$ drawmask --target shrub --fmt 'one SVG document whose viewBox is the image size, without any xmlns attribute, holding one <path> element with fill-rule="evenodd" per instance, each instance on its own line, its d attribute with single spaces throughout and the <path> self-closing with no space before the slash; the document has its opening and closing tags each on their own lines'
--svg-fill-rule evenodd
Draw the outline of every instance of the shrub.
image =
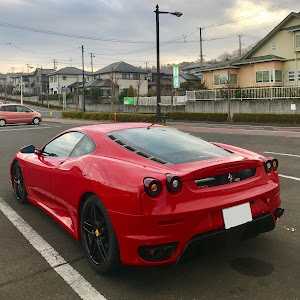
<svg viewBox="0 0 300 300">
<path fill-rule="evenodd" d="M 226 113 L 203 113 L 183 112 L 172 112 L 174 113 L 169 113 L 168 116 L 170 118 L 173 120 L 178 120 L 197 121 L 205 121 L 222 122 L 227 121 L 227 118 L 228 114 Z"/>
<path fill-rule="evenodd" d="M 65 118 L 81 119 L 83 114 L 83 112 L 79 111 L 62 111 L 62 117 Z"/>
<path fill-rule="evenodd" d="M 235 113 L 233 116 L 233 120 L 234 122 L 255 123 L 268 123 L 287 124 L 300 124 L 300 114 L 270 114 L 242 113 Z"/>
<path fill-rule="evenodd" d="M 89 112 L 67 111 L 63 111 L 62 113 L 62 117 L 64 118 L 83 119 L 92 120 L 96 120 L 113 121 L 114 119 L 114 113 L 96 112 Z M 152 123 L 156 122 L 156 115 L 154 114 L 144 114 L 124 113 L 118 113 L 116 114 L 117 122 L 145 122 Z"/>
</svg>

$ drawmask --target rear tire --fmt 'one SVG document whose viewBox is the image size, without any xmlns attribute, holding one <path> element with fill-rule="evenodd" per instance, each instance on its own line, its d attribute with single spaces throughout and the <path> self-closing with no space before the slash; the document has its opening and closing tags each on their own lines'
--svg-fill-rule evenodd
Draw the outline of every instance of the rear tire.
<svg viewBox="0 0 300 300">
<path fill-rule="evenodd" d="M 0 127 L 4 127 L 6 125 L 6 121 L 4 119 L 0 119 Z"/>
<path fill-rule="evenodd" d="M 25 184 L 24 180 L 20 166 L 18 162 L 16 162 L 13 167 L 13 172 L 14 190 L 15 196 L 18 202 L 22 204 L 24 204 L 28 202 L 27 197 L 27 193 Z"/>
<path fill-rule="evenodd" d="M 39 125 L 40 123 L 40 119 L 37 117 L 33 119 L 32 123 L 35 125 Z"/>
<path fill-rule="evenodd" d="M 117 238 L 113 226 L 104 205 L 98 197 L 92 194 L 86 201 L 83 206 L 81 214 L 81 234 L 83 247 L 90 263 L 94 269 L 103 274 L 110 273 L 120 266 L 120 253 Z"/>
</svg>

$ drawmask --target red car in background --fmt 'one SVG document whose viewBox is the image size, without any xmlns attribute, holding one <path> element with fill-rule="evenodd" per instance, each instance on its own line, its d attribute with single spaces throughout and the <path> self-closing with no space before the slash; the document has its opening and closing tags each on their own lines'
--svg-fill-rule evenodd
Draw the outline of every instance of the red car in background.
<svg viewBox="0 0 300 300">
<path fill-rule="evenodd" d="M 18 104 L 0 104 L 0 127 L 2 127 L 8 124 L 25 123 L 30 124 L 39 125 L 42 120 L 42 118 L 41 114 L 37 112 L 26 106 Z"/>
<path fill-rule="evenodd" d="M 248 238 L 272 230 L 282 213 L 279 180 L 277 171 L 278 161 L 244 149 L 219 143 L 211 143 L 169 127 L 143 123 L 117 123 L 86 126 L 70 129 L 60 134 L 38 150 L 32 145 L 22 148 L 16 155 L 11 164 L 11 180 L 17 200 L 22 203 L 29 201 L 43 209 L 79 241 L 81 241 L 89 261 L 95 269 L 103 273 L 111 271 L 121 262 L 128 265 L 150 266 L 170 263 L 178 261 L 187 248 L 196 241 L 214 235 L 238 234 L 239 238 Z"/>
</svg>

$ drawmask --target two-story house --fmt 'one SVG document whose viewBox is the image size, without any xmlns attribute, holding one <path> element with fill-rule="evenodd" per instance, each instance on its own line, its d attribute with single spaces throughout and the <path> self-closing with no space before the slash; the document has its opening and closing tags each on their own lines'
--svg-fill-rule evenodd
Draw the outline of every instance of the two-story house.
<svg viewBox="0 0 300 300">
<path fill-rule="evenodd" d="M 52 72 L 47 75 L 49 79 L 49 94 L 61 94 L 61 91 L 64 86 L 67 88 L 72 84 L 78 81 L 79 82 L 83 82 L 83 72 L 81 69 L 74 67 L 66 67 L 59 70 Z M 88 72 L 84 71 L 85 82 L 87 82 L 93 80 L 92 72 Z M 68 91 L 70 91 L 69 88 Z"/>
<path fill-rule="evenodd" d="M 34 75 L 33 73 L 35 85 L 34 83 L 34 93 L 36 94 L 40 94 L 42 90 L 43 95 L 44 94 L 47 94 L 49 89 L 49 78 L 50 77 L 46 76 L 55 71 L 55 69 L 51 69 L 37 68 L 34 73 Z"/>
<path fill-rule="evenodd" d="M 117 62 L 109 65 L 93 73 L 95 79 L 110 79 L 113 83 L 119 87 L 119 92 L 124 89 L 129 88 L 130 84 L 134 89 L 139 90 L 139 95 L 143 95 L 148 93 L 148 82 L 146 78 L 147 71 L 133 66 L 124 62 Z"/>
<path fill-rule="evenodd" d="M 253 87 L 300 86 L 300 13 L 292 12 L 281 22 L 249 52 L 241 58 L 223 62 L 205 67 L 200 70 L 203 75 L 203 81 L 208 89 L 223 88 L 229 75 L 229 81 L 232 87 Z"/>
</svg>

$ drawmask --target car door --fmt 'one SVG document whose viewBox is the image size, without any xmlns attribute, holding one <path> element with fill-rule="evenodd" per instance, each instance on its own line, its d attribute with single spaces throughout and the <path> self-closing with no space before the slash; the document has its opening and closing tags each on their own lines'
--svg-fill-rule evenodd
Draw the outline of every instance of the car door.
<svg viewBox="0 0 300 300">
<path fill-rule="evenodd" d="M 57 170 L 67 159 L 75 146 L 83 136 L 81 132 L 71 131 L 63 134 L 53 139 L 41 149 L 39 154 L 30 155 L 30 168 L 25 169 L 25 179 L 28 192 L 28 196 L 39 202 L 42 206 L 45 205 L 55 214 L 60 214 L 61 206 L 56 200 L 55 190 L 56 192 L 56 179 L 55 179 Z"/>
<path fill-rule="evenodd" d="M 4 108 L 3 114 L 7 124 L 11 124 L 16 123 L 17 117 L 16 105 L 5 105 Z"/>
<path fill-rule="evenodd" d="M 22 105 L 16 105 L 17 117 L 17 122 L 20 123 L 30 123 L 32 121 L 30 116 L 29 109 L 26 107 Z"/>
<path fill-rule="evenodd" d="M 56 199 L 60 206 L 66 210 L 68 214 L 72 216 L 76 214 L 75 210 L 77 202 L 82 194 L 86 191 L 85 180 L 88 176 L 93 164 L 87 155 L 95 151 L 96 147 L 94 142 L 88 135 L 84 134 L 84 135 L 74 148 L 69 157 L 66 161 L 57 168 L 56 177 Z"/>
</svg>

